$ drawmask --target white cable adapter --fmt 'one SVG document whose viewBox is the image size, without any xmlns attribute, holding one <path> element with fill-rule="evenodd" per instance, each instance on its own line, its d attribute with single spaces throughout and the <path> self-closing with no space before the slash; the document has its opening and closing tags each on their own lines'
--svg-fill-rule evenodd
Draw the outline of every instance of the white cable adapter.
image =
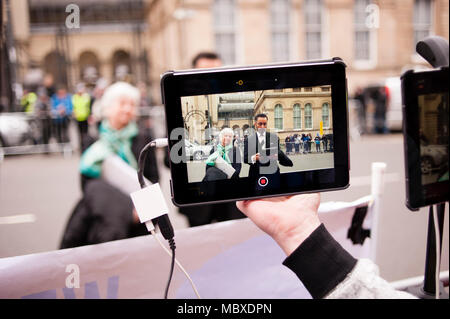
<svg viewBox="0 0 450 319">
<path fill-rule="evenodd" d="M 165 214 L 170 213 L 161 189 L 159 183 L 155 184 L 151 184 L 144 188 L 130 194 L 138 215 L 141 223 L 145 223 L 149 231 L 154 230 L 154 226 L 151 221 L 156 218 Z"/>
</svg>

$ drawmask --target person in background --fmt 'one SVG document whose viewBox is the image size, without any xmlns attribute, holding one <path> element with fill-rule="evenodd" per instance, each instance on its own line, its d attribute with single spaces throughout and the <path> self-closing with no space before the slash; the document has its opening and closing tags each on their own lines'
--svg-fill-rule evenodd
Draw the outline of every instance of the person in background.
<svg viewBox="0 0 450 319">
<path fill-rule="evenodd" d="M 20 101 L 21 103 L 23 113 L 24 111 L 27 115 L 31 116 L 34 115 L 36 102 L 37 102 L 38 98 L 37 94 L 30 89 L 26 88 Z"/>
<path fill-rule="evenodd" d="M 317 153 L 321 152 L 320 143 L 321 145 L 321 139 L 319 133 L 317 133 L 316 137 L 314 139 L 315 144 L 316 148 L 316 152 L 319 152 Z"/>
<path fill-rule="evenodd" d="M 87 148 L 81 156 L 79 168 L 81 175 L 81 183 L 83 196 L 75 207 L 67 224 L 61 243 L 61 248 L 66 248 L 99 243 L 147 234 L 146 226 L 140 223 L 129 195 L 123 192 L 106 181 L 102 177 L 102 167 L 103 161 L 111 156 L 117 156 L 130 166 L 137 169 L 137 162 L 140 152 L 146 144 L 154 138 L 140 132 L 135 121 L 136 111 L 140 97 L 139 92 L 136 88 L 125 82 L 117 82 L 107 88 L 101 100 L 101 104 L 105 117 L 100 126 L 99 139 Z M 153 148 L 148 153 L 144 168 L 144 175 L 151 183 L 157 183 L 159 179 L 155 152 Z"/>
<path fill-rule="evenodd" d="M 300 152 L 300 140 L 297 133 L 293 137 L 295 148 L 295 154 L 299 154 Z"/>
<path fill-rule="evenodd" d="M 154 126 L 152 117 L 150 115 L 150 109 L 153 108 L 150 96 L 147 87 L 146 83 L 141 81 L 137 84 L 137 88 L 138 88 L 141 96 L 139 104 L 139 117 L 138 124 L 141 130 L 148 130 L 147 134 L 153 136 L 155 135 L 154 130 Z"/>
<path fill-rule="evenodd" d="M 45 74 L 43 81 L 43 84 L 46 91 L 47 96 L 50 98 L 56 93 L 56 89 L 54 83 L 54 79 L 52 75 L 50 74 Z"/>
<path fill-rule="evenodd" d="M 40 142 L 44 145 L 45 152 L 49 152 L 49 142 L 51 135 L 51 120 L 50 105 L 50 101 L 46 91 L 45 87 L 41 87 L 37 90 L 38 94 L 38 99 L 36 103 L 36 109 L 35 113 L 36 117 L 40 124 L 41 134 L 41 138 Z"/>
<path fill-rule="evenodd" d="M 287 155 L 291 153 L 292 146 L 291 143 L 291 138 L 288 134 L 288 137 L 287 135 L 285 139 L 286 153 Z"/>
<path fill-rule="evenodd" d="M 141 97 L 140 100 L 139 106 L 142 107 L 148 107 L 152 105 L 150 97 L 148 93 L 148 91 L 147 86 L 145 82 L 140 82 L 137 84 L 137 88 L 139 89 Z"/>
<path fill-rule="evenodd" d="M 406 298 L 410 299 L 415 297 L 405 292 L 395 290 L 391 285 L 379 276 L 377 266 L 371 261 L 367 259 L 357 260 L 346 251 L 331 235 L 320 221 L 318 211 L 321 196 L 317 193 L 243 201 L 238 201 L 235 205 L 263 231 L 273 238 L 287 256 L 283 264 L 295 273 L 313 298 L 337 298 L 358 299 L 380 298 L 384 299 L 395 298 Z"/>
<path fill-rule="evenodd" d="M 219 55 L 213 52 L 200 52 L 193 58 L 192 63 L 192 67 L 196 69 L 221 67 L 222 65 L 222 61 Z"/>
<path fill-rule="evenodd" d="M 361 133 L 362 134 L 366 133 L 366 110 L 367 108 L 366 97 L 362 88 L 361 87 L 357 87 L 355 91 L 354 98 L 354 99 L 358 101 L 357 111 L 358 117 Z"/>
<path fill-rule="evenodd" d="M 267 177 L 270 181 L 271 185 L 280 185 L 280 170 L 278 163 L 283 166 L 292 167 L 293 163 L 284 153 L 280 148 L 280 143 L 277 134 L 267 130 L 268 119 L 267 115 L 263 113 L 255 114 L 254 121 L 254 126 L 255 130 L 254 134 L 249 135 L 244 144 L 244 163 L 250 165 L 248 177 L 251 187 L 258 189 L 265 186 L 260 186 L 258 180 L 263 175 Z M 291 145 L 294 138 L 291 136 Z"/>
<path fill-rule="evenodd" d="M 322 137 L 323 148 L 324 152 L 327 152 L 328 150 L 328 139 L 326 134 L 325 133 Z"/>
<path fill-rule="evenodd" d="M 310 132 L 307 136 L 308 144 L 308 148 L 310 154 L 312 151 L 312 147 L 313 139 L 311 134 Z"/>
<path fill-rule="evenodd" d="M 372 100 L 374 101 L 375 107 L 374 122 L 375 120 L 374 127 L 374 134 L 384 134 L 388 132 L 386 125 L 386 115 L 388 103 L 389 95 L 388 89 L 385 87 L 380 87 L 372 93 Z"/>
<path fill-rule="evenodd" d="M 108 83 L 105 79 L 101 78 L 97 81 L 97 82 L 95 87 L 93 91 L 93 95 L 91 99 L 91 115 L 88 119 L 89 126 L 90 125 L 94 125 L 97 129 L 97 133 L 98 135 L 98 130 L 103 119 L 102 109 L 101 104 L 101 99 L 104 93 L 104 92 L 108 85 Z"/>
<path fill-rule="evenodd" d="M 85 86 L 83 83 L 79 83 L 76 89 L 76 93 L 72 97 L 73 115 L 77 123 L 79 133 L 80 145 L 80 149 L 82 153 L 86 149 L 88 141 L 88 119 L 90 115 L 91 111 L 91 98 L 89 94 L 85 90 Z"/>
<path fill-rule="evenodd" d="M 304 146 L 304 152 L 305 154 L 310 153 L 310 145 L 309 140 L 310 142 L 308 134 L 303 134 L 302 137 L 303 142 Z"/>
<path fill-rule="evenodd" d="M 57 91 L 51 98 L 51 110 L 53 121 L 53 125 L 58 143 L 69 143 L 68 132 L 68 127 L 72 113 L 73 109 L 71 96 L 67 92 L 66 87 L 60 86 Z"/>
<path fill-rule="evenodd" d="M 305 154 L 307 153 L 307 146 L 306 139 L 306 135 L 303 133 L 300 138 L 301 142 L 302 140 L 303 149 L 302 153 Z"/>
</svg>

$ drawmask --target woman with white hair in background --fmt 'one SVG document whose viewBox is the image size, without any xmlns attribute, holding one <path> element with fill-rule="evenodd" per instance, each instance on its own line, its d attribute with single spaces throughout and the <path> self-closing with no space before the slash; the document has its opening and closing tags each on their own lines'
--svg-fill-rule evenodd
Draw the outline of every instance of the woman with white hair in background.
<svg viewBox="0 0 450 319">
<path fill-rule="evenodd" d="M 206 172 L 203 181 L 208 181 L 231 178 L 238 178 L 242 167 L 241 154 L 239 149 L 233 145 L 233 139 L 234 133 L 231 128 L 223 128 L 219 134 L 218 143 L 214 152 L 214 149 L 206 161 Z"/>
<path fill-rule="evenodd" d="M 98 243 L 146 234 L 145 226 L 139 222 L 134 211 L 132 202 L 130 197 L 101 178 L 102 164 L 106 158 L 116 155 L 133 168 L 137 169 L 137 159 L 141 150 L 152 138 L 141 133 L 135 121 L 137 109 L 140 98 L 139 90 L 130 84 L 123 82 L 117 82 L 106 89 L 101 100 L 102 113 L 104 118 L 99 128 L 99 139 L 86 149 L 81 156 L 79 167 L 82 179 L 83 198 L 77 204 L 68 222 L 61 244 L 61 248 L 66 248 Z M 144 169 L 144 176 L 153 183 L 158 182 L 159 178 L 156 160 L 155 152 L 152 148 L 148 154 Z"/>
</svg>

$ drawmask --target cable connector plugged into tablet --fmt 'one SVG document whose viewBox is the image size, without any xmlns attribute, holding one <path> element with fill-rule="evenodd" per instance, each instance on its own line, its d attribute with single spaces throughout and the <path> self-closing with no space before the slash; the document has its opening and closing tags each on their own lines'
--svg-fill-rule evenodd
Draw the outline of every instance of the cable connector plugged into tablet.
<svg viewBox="0 0 450 319">
<path fill-rule="evenodd" d="M 155 229 L 155 225 L 162 221 L 162 225 L 160 225 L 161 232 L 166 240 L 168 240 L 174 237 L 173 229 L 171 225 L 167 225 L 163 216 L 168 214 L 169 210 L 164 198 L 160 185 L 158 183 L 150 185 L 130 194 L 141 223 L 145 223 L 149 232 Z"/>
<path fill-rule="evenodd" d="M 155 147 L 160 148 L 168 146 L 168 139 L 166 138 L 158 138 L 152 141 L 152 143 L 153 143 Z"/>
</svg>

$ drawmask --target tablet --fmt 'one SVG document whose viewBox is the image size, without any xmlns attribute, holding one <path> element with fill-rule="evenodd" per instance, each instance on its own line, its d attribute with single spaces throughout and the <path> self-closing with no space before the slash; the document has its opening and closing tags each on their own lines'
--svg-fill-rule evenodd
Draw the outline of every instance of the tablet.
<svg viewBox="0 0 450 319">
<path fill-rule="evenodd" d="M 341 59 L 333 58 L 328 60 L 312 61 L 297 63 L 173 71 L 166 72 L 161 79 L 162 98 L 165 108 L 169 142 L 172 200 L 176 206 L 185 206 L 323 191 L 342 189 L 349 186 L 349 156 L 347 91 L 345 65 Z M 231 177 L 218 168 L 222 164 L 216 163 L 217 157 L 229 164 L 235 171 Z M 316 146 L 317 137 L 321 140 Z"/>
</svg>

